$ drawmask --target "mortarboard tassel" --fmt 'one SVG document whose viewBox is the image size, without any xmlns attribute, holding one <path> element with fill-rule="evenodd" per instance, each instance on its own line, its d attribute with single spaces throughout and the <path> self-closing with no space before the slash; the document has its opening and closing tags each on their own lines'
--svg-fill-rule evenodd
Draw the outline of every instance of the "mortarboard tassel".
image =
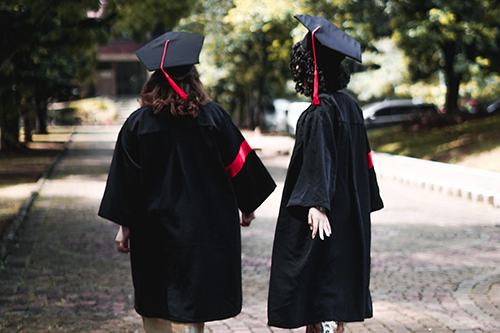
<svg viewBox="0 0 500 333">
<path fill-rule="evenodd" d="M 185 100 L 186 99 L 188 95 L 179 87 L 167 73 L 164 69 L 163 66 L 166 53 L 167 47 L 169 41 L 168 39 L 165 43 L 164 49 L 161 66 L 161 69 L 172 87 L 181 98 Z"/>
<path fill-rule="evenodd" d="M 314 36 L 315 32 L 321 28 L 319 25 L 313 32 L 312 30 L 312 42 L 314 61 L 314 66 L 315 64 L 314 73 L 314 81 L 313 100 L 312 105 L 319 105 L 320 103 L 318 96 L 318 81 L 317 64 L 316 57 L 314 40 Z"/>
</svg>

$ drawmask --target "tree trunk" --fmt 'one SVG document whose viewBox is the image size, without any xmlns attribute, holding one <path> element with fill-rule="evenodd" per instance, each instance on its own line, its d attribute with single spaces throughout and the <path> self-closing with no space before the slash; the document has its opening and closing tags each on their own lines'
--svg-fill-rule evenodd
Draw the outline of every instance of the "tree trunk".
<svg viewBox="0 0 500 333">
<path fill-rule="evenodd" d="M 1 150 L 10 150 L 18 147 L 19 139 L 19 120 L 20 118 L 18 112 L 7 112 L 4 108 L 1 112 L 0 120 L 1 132 Z"/>
<path fill-rule="evenodd" d="M 35 105 L 33 104 L 29 104 L 31 105 L 26 105 L 23 109 L 21 113 L 23 119 L 24 127 L 24 136 L 23 141 L 26 142 L 32 142 L 32 134 L 33 132 L 36 128 L 36 119 L 35 110 L 34 112 Z"/>
<path fill-rule="evenodd" d="M 36 126 L 36 132 L 39 134 L 47 134 L 47 103 L 45 99 L 38 96 L 39 97 L 35 97 L 35 107 L 37 123 Z"/>
<path fill-rule="evenodd" d="M 255 128 L 254 117 L 256 106 L 256 102 L 253 89 L 251 86 L 248 90 L 247 95 L 247 102 L 246 127 L 252 130 Z"/>
<path fill-rule="evenodd" d="M 242 107 L 244 100 L 239 96 L 237 96 L 232 100 L 229 113 L 233 121 L 237 127 L 241 126 L 243 122 L 242 117 L 242 112 L 243 107 Z"/>
<path fill-rule="evenodd" d="M 455 73 L 453 69 L 455 54 L 456 46 L 454 42 L 452 43 L 447 43 L 443 48 L 443 52 L 445 60 L 445 79 L 447 88 L 446 95 L 445 107 L 447 113 L 453 115 L 458 113 L 458 106 L 459 88 L 462 76 Z"/>
<path fill-rule="evenodd" d="M 4 90 L 0 97 L 1 102 L 0 105 L 0 125 L 1 131 L 0 138 L 1 150 L 10 150 L 14 149 L 18 147 L 19 139 L 19 124 L 20 116 L 17 108 L 18 104 L 13 92 L 9 92 Z"/>
<path fill-rule="evenodd" d="M 261 115 L 263 107 L 262 106 L 262 100 L 264 85 L 263 79 L 258 86 L 257 95 L 255 106 L 254 119 L 254 125 L 253 130 L 256 126 L 260 126 L 261 122 Z"/>
</svg>

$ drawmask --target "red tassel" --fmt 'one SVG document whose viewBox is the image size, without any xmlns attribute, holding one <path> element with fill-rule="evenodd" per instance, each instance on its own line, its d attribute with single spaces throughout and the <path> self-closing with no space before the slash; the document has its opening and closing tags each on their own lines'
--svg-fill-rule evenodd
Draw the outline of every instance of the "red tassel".
<svg viewBox="0 0 500 333">
<path fill-rule="evenodd" d="M 318 81 L 317 64 L 316 57 L 314 40 L 314 36 L 315 32 L 321 28 L 319 25 L 312 33 L 312 40 L 313 52 L 315 68 L 314 71 L 314 81 L 313 96 L 313 100 L 312 105 L 319 105 L 320 103 L 318 96 Z"/>
<path fill-rule="evenodd" d="M 166 55 L 166 51 L 169 40 L 167 40 L 165 44 L 164 49 L 161 66 L 161 69 L 165 76 L 169 82 L 169 83 L 175 91 L 181 98 L 185 100 L 186 99 L 188 95 L 180 88 L 166 72 L 163 67 L 165 55 Z"/>
</svg>

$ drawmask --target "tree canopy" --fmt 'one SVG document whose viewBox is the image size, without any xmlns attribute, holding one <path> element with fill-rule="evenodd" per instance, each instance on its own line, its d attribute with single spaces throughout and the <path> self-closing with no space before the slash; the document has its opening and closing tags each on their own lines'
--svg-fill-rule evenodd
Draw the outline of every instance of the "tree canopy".
<svg viewBox="0 0 500 333">
<path fill-rule="evenodd" d="M 408 0 L 403 2 L 394 0 L 383 0 L 384 12 L 389 28 L 392 32 L 392 37 L 398 47 L 404 51 L 408 59 L 407 64 L 413 82 L 422 79 L 427 79 L 441 71 L 444 75 L 447 89 L 445 107 L 450 112 L 456 112 L 460 84 L 469 81 L 474 77 L 489 75 L 493 72 L 498 72 L 500 68 L 500 5 L 499 1 L 481 0 L 456 1 L 450 0 Z"/>
<path fill-rule="evenodd" d="M 113 27 L 114 35 L 118 35 L 125 33 L 136 41 L 141 42 L 148 39 L 156 37 L 175 28 L 181 19 L 191 14 L 194 6 L 198 0 L 169 1 L 161 0 L 115 0 L 106 2 L 107 11 L 113 10 L 119 15 Z"/>
<path fill-rule="evenodd" d="M 168 30 L 181 30 L 200 33 L 206 36 L 201 58 L 202 79 L 211 96 L 225 107 L 239 124 L 251 127 L 258 125 L 260 114 L 266 104 L 274 98 L 293 96 L 294 92 L 289 87 L 289 58 L 292 44 L 302 38 L 306 31 L 292 16 L 299 13 L 324 16 L 361 42 L 367 64 L 377 64 L 381 68 L 357 67 L 368 71 L 353 78 L 353 87 L 364 98 L 382 98 L 386 96 L 422 94 L 420 87 L 426 81 L 437 86 L 441 74 L 446 85 L 445 104 L 448 111 L 456 111 L 460 85 L 467 92 L 481 90 L 493 96 L 497 90 L 491 87 L 500 81 L 500 2 L 491 0 L 468 0 L 460 2 L 453 0 L 370 0 L 364 1 L 342 0 L 215 0 L 174 2 L 162 0 L 116 0 L 112 1 L 88 0 L 77 1 L 65 0 L 1 0 L 0 5 L 0 33 L 3 37 L 0 52 L 0 123 L 2 130 L 2 148 L 16 144 L 20 113 L 39 111 L 39 123 L 43 132 L 43 108 L 50 99 L 69 94 L 84 81 L 92 80 L 96 59 L 96 45 L 107 41 L 111 33 L 116 37 L 127 35 L 138 41 L 146 41 Z M 377 80 L 378 90 L 370 89 L 376 84 L 365 85 L 367 80 Z"/>
<path fill-rule="evenodd" d="M 0 98 L 3 102 L 0 106 L 0 115 L 2 149 L 8 149 L 16 146 L 18 141 L 19 123 L 19 115 L 24 114 L 26 125 L 30 122 L 26 118 L 33 114 L 37 114 L 40 133 L 45 131 L 46 106 L 50 98 L 72 94 L 74 89 L 84 80 L 92 75 L 96 62 L 96 44 L 107 40 L 108 23 L 106 18 L 89 18 L 87 14 L 89 10 L 99 10 L 100 6 L 99 0 L 72 1 L 68 0 L 50 0 L 44 1 L 27 0 L 23 1 L 1 1 L 0 6 L 0 22 L 2 34 L 2 47 L 0 53 Z"/>
<path fill-rule="evenodd" d="M 284 97 L 292 92 L 286 88 L 289 77 L 288 61 L 293 40 L 302 37 L 305 31 L 292 16 L 298 13 L 320 15 L 332 21 L 349 34 L 360 41 L 367 54 L 366 58 L 368 67 L 352 64 L 355 71 L 370 69 L 367 73 L 360 73 L 358 78 L 353 79 L 357 87 L 368 86 L 359 78 L 376 80 L 381 89 L 371 95 L 371 99 L 396 96 L 433 98 L 429 95 L 442 93 L 439 75 L 443 75 L 446 86 L 444 103 L 450 112 L 456 111 L 459 85 L 477 79 L 485 86 L 491 73 L 498 72 L 499 22 L 499 2 L 488 0 L 474 0 L 459 2 L 452 0 L 379 0 L 363 1 L 341 0 L 305 0 L 283 1 L 249 0 L 219 1 L 198 1 L 191 16 L 181 21 L 178 29 L 206 34 L 202 67 L 202 76 L 212 96 L 224 105 L 240 123 L 253 127 L 258 123 L 258 115 L 266 101 L 276 97 Z M 388 37 L 392 40 L 392 51 L 387 51 Z M 423 90 L 426 82 L 436 88 Z M 357 90 L 364 96 L 366 91 Z M 379 42 L 384 37 L 387 42 Z"/>
<path fill-rule="evenodd" d="M 35 122 L 31 118 L 35 113 L 38 118 L 38 132 L 46 131 L 46 106 L 50 100 L 56 98 L 67 99 L 74 95 L 85 82 L 89 83 L 93 80 L 97 61 L 97 45 L 107 43 L 112 31 L 116 37 L 126 34 L 141 42 L 172 29 L 182 17 L 188 16 L 197 0 L 190 0 L 176 2 L 157 0 L 145 0 L 141 1 L 123 0 L 108 1 L 94 0 L 73 1 L 69 0 L 1 0 L 0 5 L 0 32 L 2 36 L 2 46 L 0 50 L 0 108 L 1 144 L 2 149 L 9 149 L 16 146 L 19 140 L 19 117 L 23 115 L 25 126 L 25 133 L 29 134 Z"/>
<path fill-rule="evenodd" d="M 224 42 L 220 47 L 214 47 L 210 44 L 215 43 L 220 45 L 220 41 L 210 38 L 207 42 L 212 66 L 224 68 L 217 81 L 212 85 L 211 89 L 216 92 L 220 101 L 229 105 L 239 116 L 240 122 L 251 128 L 257 126 L 265 100 L 273 96 L 283 95 L 288 77 L 289 67 L 289 56 L 292 44 L 291 30 L 297 25 L 293 17 L 294 9 L 294 2 L 285 0 L 262 0 L 252 1 L 236 0 L 233 7 L 228 10 L 222 21 L 227 32 L 221 39 L 219 34 L 215 35 Z"/>
</svg>

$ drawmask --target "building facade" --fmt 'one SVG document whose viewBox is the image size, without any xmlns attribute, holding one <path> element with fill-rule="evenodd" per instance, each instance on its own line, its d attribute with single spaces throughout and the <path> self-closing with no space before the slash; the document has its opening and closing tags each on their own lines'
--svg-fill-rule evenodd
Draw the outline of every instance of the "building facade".
<svg viewBox="0 0 500 333">
<path fill-rule="evenodd" d="M 127 39 L 123 39 L 117 41 L 113 40 L 107 45 L 99 47 L 99 63 L 96 70 L 97 81 L 95 87 L 95 94 L 98 96 L 114 97 L 131 96 L 136 96 L 140 95 L 142 88 L 148 77 L 148 72 L 136 56 L 134 52 L 144 44 L 139 44 Z"/>
</svg>

